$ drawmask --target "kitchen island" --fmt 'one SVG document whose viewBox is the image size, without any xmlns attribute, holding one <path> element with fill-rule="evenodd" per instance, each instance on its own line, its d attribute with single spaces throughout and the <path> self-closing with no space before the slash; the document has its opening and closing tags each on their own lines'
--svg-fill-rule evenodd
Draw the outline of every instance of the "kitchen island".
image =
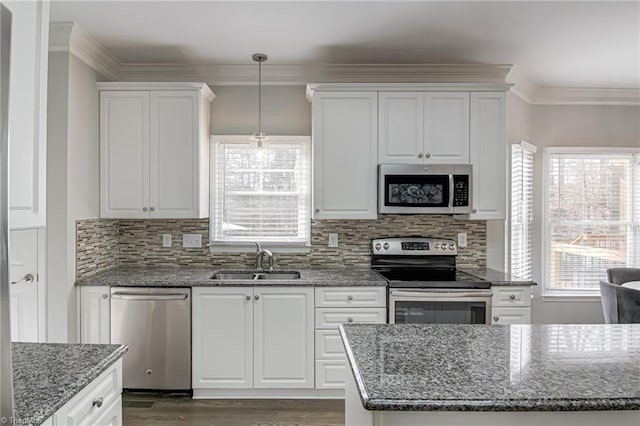
<svg viewBox="0 0 640 426">
<path fill-rule="evenodd" d="M 522 426 L 545 425 L 640 425 L 640 325 L 369 325 L 341 325 L 340 331 L 351 370 L 347 373 L 345 426 L 386 425 L 517 425 Z"/>
</svg>

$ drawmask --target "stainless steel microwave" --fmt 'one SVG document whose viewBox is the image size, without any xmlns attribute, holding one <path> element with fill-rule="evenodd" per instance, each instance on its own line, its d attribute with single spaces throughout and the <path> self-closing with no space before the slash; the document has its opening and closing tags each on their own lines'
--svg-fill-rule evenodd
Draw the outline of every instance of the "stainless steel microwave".
<svg viewBox="0 0 640 426">
<path fill-rule="evenodd" d="M 407 164 L 380 164 L 379 169 L 379 183 L 378 212 L 382 214 L 467 214 L 472 213 L 472 165 L 462 164 L 445 164 L 429 165 Z"/>
</svg>

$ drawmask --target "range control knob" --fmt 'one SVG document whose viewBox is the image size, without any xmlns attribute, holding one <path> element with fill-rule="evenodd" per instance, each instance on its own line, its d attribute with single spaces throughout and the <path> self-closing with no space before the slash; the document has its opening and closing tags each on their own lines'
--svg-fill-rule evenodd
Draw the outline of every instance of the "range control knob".
<svg viewBox="0 0 640 426">
<path fill-rule="evenodd" d="M 441 250 L 443 250 L 443 251 L 447 249 L 447 248 L 446 244 L 442 244 L 441 246 Z"/>
<path fill-rule="evenodd" d="M 449 247 L 450 250 L 454 250 L 455 249 L 455 245 L 454 244 L 450 244 Z"/>
<path fill-rule="evenodd" d="M 379 250 L 381 249 L 381 245 L 380 243 L 376 243 L 375 246 L 375 250 Z"/>
<path fill-rule="evenodd" d="M 383 245 L 384 250 L 388 250 L 389 248 L 389 244 L 385 242 Z"/>
<path fill-rule="evenodd" d="M 436 243 L 434 246 L 435 249 L 439 249 L 439 243 Z"/>
</svg>

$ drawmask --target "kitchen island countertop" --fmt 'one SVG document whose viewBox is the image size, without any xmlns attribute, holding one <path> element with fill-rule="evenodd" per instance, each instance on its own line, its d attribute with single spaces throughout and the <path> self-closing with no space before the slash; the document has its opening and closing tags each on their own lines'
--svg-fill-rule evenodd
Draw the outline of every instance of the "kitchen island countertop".
<svg viewBox="0 0 640 426">
<path fill-rule="evenodd" d="M 12 343 L 12 356 L 15 410 L 15 417 L 10 424 L 40 425 L 127 352 L 128 348 L 124 345 L 83 344 L 44 343 Z"/>
</svg>

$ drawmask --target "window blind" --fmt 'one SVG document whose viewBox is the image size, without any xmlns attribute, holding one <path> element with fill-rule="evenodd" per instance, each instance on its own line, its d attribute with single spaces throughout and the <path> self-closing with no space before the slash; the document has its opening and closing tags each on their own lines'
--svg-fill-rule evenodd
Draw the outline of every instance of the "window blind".
<svg viewBox="0 0 640 426">
<path fill-rule="evenodd" d="M 599 293 L 599 280 L 606 279 L 606 268 L 639 265 L 638 223 L 640 188 L 637 154 L 624 154 L 553 152 L 548 155 L 546 246 L 546 288 L 552 291 Z"/>
<path fill-rule="evenodd" d="M 221 137 L 217 136 L 213 138 L 212 160 L 211 235 L 212 244 L 219 242 L 234 242 L 238 243 L 255 241 L 276 243 L 307 244 L 309 240 L 310 212 L 310 142 L 308 137 L 285 137 L 271 136 L 260 149 L 249 137 L 233 136 Z"/>
<path fill-rule="evenodd" d="M 533 175 L 534 157 L 536 150 L 535 146 L 523 142 L 512 145 L 511 179 L 511 227 L 510 256 L 511 274 L 526 280 L 532 279 L 532 246 L 533 224 Z"/>
</svg>

